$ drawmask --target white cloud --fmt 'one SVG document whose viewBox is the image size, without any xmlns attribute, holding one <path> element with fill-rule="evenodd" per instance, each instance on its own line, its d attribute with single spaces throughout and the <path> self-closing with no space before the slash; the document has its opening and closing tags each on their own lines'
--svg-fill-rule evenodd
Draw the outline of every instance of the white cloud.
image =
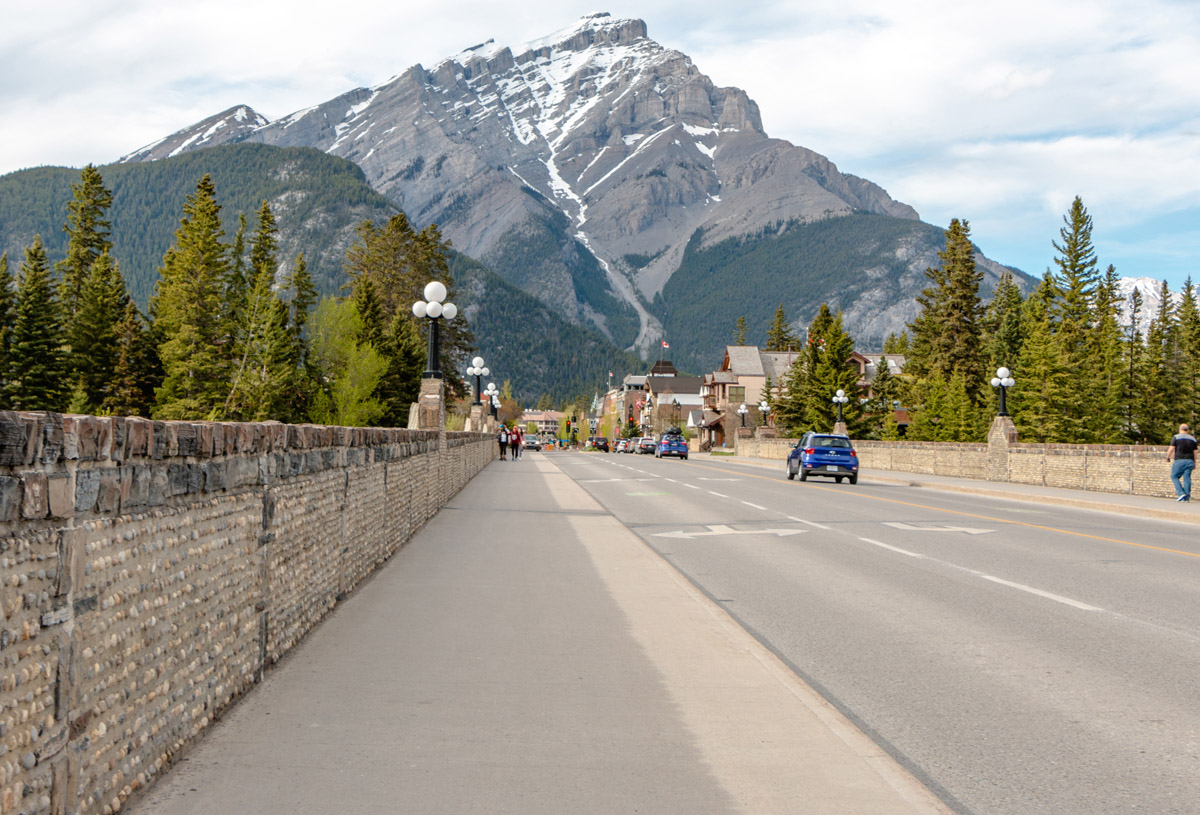
<svg viewBox="0 0 1200 815">
<path fill-rule="evenodd" d="M 874 180 L 936 224 L 967 217 L 985 250 L 1000 260 L 1027 265 L 1028 246 L 1047 247 L 1072 196 L 1081 194 L 1096 218 L 1098 245 L 1110 228 L 1123 247 L 1152 251 L 1147 235 L 1169 235 L 1200 189 L 1200 4 L 1167 0 L 1011 0 L 1005 4 L 947 3 L 941 0 L 770 0 L 745 5 L 713 0 L 626 0 L 608 5 L 615 16 L 640 16 L 658 41 L 686 52 L 716 84 L 743 87 L 759 104 L 767 132 L 825 154 L 842 169 Z M 305 0 L 213 0 L 191 5 L 135 0 L 7 0 L 0 35 L 0 173 L 38 164 L 103 163 L 235 104 L 247 104 L 274 118 L 361 86 L 377 84 L 419 62 L 428 65 L 487 38 L 511 46 L 544 35 L 595 9 L 591 3 L 512 0 L 503 4 L 463 0 L 417 5 L 379 0 L 345 0 L 335 8 Z M 1200 267 L 1200 252 L 1176 263 Z"/>
</svg>

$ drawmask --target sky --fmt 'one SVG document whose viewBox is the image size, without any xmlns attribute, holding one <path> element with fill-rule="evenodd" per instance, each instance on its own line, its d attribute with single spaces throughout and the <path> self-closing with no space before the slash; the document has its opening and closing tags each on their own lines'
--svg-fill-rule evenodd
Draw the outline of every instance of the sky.
<svg viewBox="0 0 1200 815">
<path fill-rule="evenodd" d="M 686 54 L 716 85 L 741 87 L 758 103 L 766 133 L 825 155 L 843 171 L 872 180 L 940 227 L 955 217 L 969 222 L 973 239 L 988 257 L 1038 276 L 1052 266 L 1063 217 L 1078 194 L 1094 220 L 1093 239 L 1102 268 L 1113 263 L 1121 276 L 1156 278 L 1179 288 L 1190 274 L 1200 283 L 1200 0 L 1007 0 L 1003 3 L 926 0 L 610 0 L 606 6 L 565 0 L 453 0 L 418 4 L 394 0 L 206 0 L 176 4 L 160 0 L 5 0 L 0 11 L 0 174 L 31 166 L 103 164 L 236 104 L 246 104 L 273 120 L 360 86 L 378 85 L 419 62 L 427 67 L 487 39 L 513 47 L 570 25 L 596 10 L 646 20 L 650 38 Z"/>
</svg>

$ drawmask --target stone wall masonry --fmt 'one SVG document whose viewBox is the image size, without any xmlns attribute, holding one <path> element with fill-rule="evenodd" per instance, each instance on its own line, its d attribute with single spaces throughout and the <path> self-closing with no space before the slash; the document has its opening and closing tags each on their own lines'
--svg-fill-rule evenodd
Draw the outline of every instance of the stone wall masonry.
<svg viewBox="0 0 1200 815">
<path fill-rule="evenodd" d="M 0 813 L 67 815 L 116 812 L 131 792 L 147 785 L 361 582 L 393 554 L 496 454 L 491 435 L 393 429 L 184 422 L 0 412 Z"/>
<path fill-rule="evenodd" d="M 1094 491 L 1166 497 L 1175 495 L 1170 479 L 1165 447 L 1121 445 L 1077 445 L 1010 442 L 1002 434 L 992 433 L 988 443 L 854 441 L 862 470 L 896 471 Z M 738 438 L 737 455 L 782 460 L 786 458 L 796 439 Z"/>
</svg>

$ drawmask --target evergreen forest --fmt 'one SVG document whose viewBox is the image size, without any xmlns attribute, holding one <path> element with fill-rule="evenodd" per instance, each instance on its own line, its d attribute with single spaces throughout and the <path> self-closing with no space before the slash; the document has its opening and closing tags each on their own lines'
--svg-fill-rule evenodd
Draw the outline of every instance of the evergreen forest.
<svg viewBox="0 0 1200 815">
<path fill-rule="evenodd" d="M 1122 304 L 1115 266 L 1101 267 L 1093 242 L 1093 220 L 1078 196 L 1065 215 L 1054 246 L 1053 266 L 1027 296 L 1011 275 L 1004 276 L 989 299 L 983 298 L 968 221 L 955 219 L 945 233 L 938 266 L 926 269 L 927 286 L 917 299 L 920 311 L 904 333 L 887 337 L 882 352 L 905 357 L 903 373 L 896 377 L 881 363 L 869 394 L 858 387 L 858 369 L 847 363 L 855 344 L 842 327 L 841 314 L 821 305 L 803 341 L 789 335 L 782 305 L 771 324 L 769 346 L 802 345 L 801 356 L 782 382 L 772 383 L 771 412 L 788 435 L 832 427 L 837 411 L 830 398 L 840 388 L 852 397 L 843 414 L 850 433 L 857 438 L 900 439 L 896 408 L 903 407 L 910 418 L 904 436 L 912 440 L 982 442 L 999 408 L 999 389 L 990 383 L 1000 368 L 1008 368 L 1015 383 L 1007 392 L 1007 408 L 1023 442 L 1110 444 L 1165 444 L 1181 422 L 1194 426 L 1200 415 L 1200 305 L 1190 278 L 1177 299 L 1163 282 L 1161 303 L 1144 333 L 1136 330 L 1142 300 L 1136 289 L 1128 305 L 1132 322 L 1121 320 Z"/>
<path fill-rule="evenodd" d="M 201 177 L 207 175 L 215 192 L 219 229 L 231 259 L 235 254 L 248 262 L 249 243 L 264 201 L 268 202 L 273 222 L 274 286 L 282 299 L 290 298 L 286 284 L 301 257 L 317 298 L 351 296 L 354 276 L 346 257 L 362 238 L 362 224 L 384 224 L 400 213 L 391 203 L 371 190 L 357 165 L 312 149 L 240 144 L 190 152 L 162 161 L 87 169 L 92 184 L 102 186 L 103 246 L 145 328 L 154 320 L 152 304 L 163 281 L 164 260 L 178 239 L 181 217 Z M 500 382 L 510 381 L 515 399 L 529 405 L 548 397 L 553 404 L 596 392 L 610 370 L 622 375 L 641 371 L 642 363 L 594 330 L 569 323 L 532 296 L 511 285 L 483 265 L 455 252 L 446 240 L 440 240 L 441 254 L 455 282 L 462 324 L 470 324 L 475 348 L 460 348 L 456 362 L 482 351 Z M 72 228 L 68 213 L 78 202 L 80 170 L 43 167 L 0 176 L 0 245 L 8 259 L 10 290 L 15 292 L 26 251 L 37 239 L 54 288 L 61 283 L 61 265 L 72 251 Z M 308 338 L 314 327 L 307 324 L 301 333 Z M 421 299 L 419 286 L 411 299 Z M 425 328 L 414 323 L 424 339 Z"/>
</svg>

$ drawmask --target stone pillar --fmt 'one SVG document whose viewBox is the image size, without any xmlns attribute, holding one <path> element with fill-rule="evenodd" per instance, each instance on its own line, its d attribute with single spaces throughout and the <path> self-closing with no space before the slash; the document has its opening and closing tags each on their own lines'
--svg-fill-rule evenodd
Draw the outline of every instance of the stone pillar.
<svg viewBox="0 0 1200 815">
<path fill-rule="evenodd" d="M 777 438 L 777 430 L 775 427 L 767 426 L 758 426 L 755 431 L 757 439 L 770 439 Z"/>
<path fill-rule="evenodd" d="M 417 414 L 416 429 L 427 430 L 442 430 L 445 425 L 444 380 L 437 378 L 426 378 L 421 381 L 420 393 L 417 404 Z"/>
<path fill-rule="evenodd" d="M 487 432 L 487 419 L 482 405 L 473 405 L 466 420 L 465 429 L 466 432 Z"/>
<path fill-rule="evenodd" d="M 1009 481 L 1009 448 L 1018 441 L 1018 433 L 1010 416 L 996 416 L 988 434 L 988 453 L 987 478 L 991 481 Z"/>
<path fill-rule="evenodd" d="M 839 421 L 834 424 L 832 432 L 835 435 L 849 435 L 847 426 L 844 421 Z"/>
</svg>

